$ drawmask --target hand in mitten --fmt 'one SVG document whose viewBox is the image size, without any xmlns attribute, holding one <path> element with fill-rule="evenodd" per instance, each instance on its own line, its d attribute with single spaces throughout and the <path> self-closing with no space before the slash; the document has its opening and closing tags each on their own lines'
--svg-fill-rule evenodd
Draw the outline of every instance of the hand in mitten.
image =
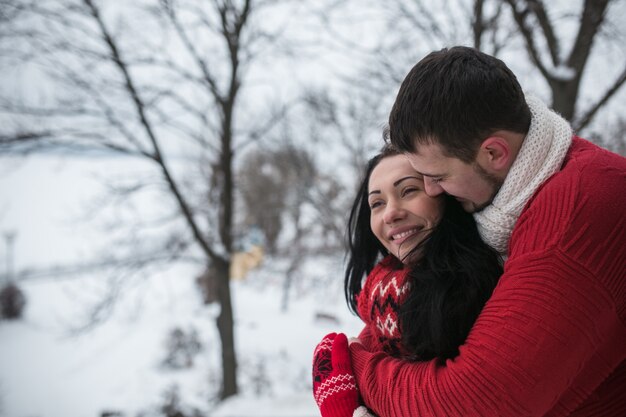
<svg viewBox="0 0 626 417">
<path fill-rule="evenodd" d="M 337 333 L 330 333 L 324 337 L 314 350 L 312 371 L 313 381 L 313 392 L 317 402 L 317 394 L 323 382 L 330 377 L 332 369 L 331 353 L 332 343 Z"/>
<path fill-rule="evenodd" d="M 353 374 L 347 338 L 345 334 L 336 334 L 332 333 L 324 337 L 315 349 L 313 367 L 313 389 L 315 399 L 323 417 L 351 417 L 360 404 L 355 379 Z"/>
</svg>

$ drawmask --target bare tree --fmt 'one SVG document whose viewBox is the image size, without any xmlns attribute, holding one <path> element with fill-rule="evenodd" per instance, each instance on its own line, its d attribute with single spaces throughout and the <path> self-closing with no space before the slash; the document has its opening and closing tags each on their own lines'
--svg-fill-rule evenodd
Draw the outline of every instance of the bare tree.
<svg viewBox="0 0 626 417">
<path fill-rule="evenodd" d="M 517 48 L 515 40 L 521 40 L 535 68 L 548 85 L 552 96 L 552 107 L 572 123 L 575 130 L 581 130 L 588 126 L 594 117 L 621 88 L 626 81 L 626 63 L 623 59 L 625 35 L 621 23 L 624 11 L 618 8 L 619 2 L 615 0 L 586 0 L 579 2 L 569 2 L 568 7 L 564 8 L 565 2 L 554 2 L 546 3 L 541 0 L 447 0 L 437 5 L 421 0 L 386 2 L 386 7 L 396 27 L 407 21 L 413 30 L 399 34 L 400 39 L 410 39 L 411 48 L 423 51 L 425 46 L 430 50 L 456 44 L 468 44 L 467 39 L 472 39 L 471 45 L 495 56 Z M 583 110 L 579 110 L 582 82 L 591 61 L 608 63 L 610 53 L 598 54 L 593 51 L 600 44 L 615 46 L 618 63 L 603 91 L 596 92 L 596 84 L 587 88 L 593 90 L 594 101 Z M 613 17 L 607 12 L 612 9 L 616 10 Z"/>
<path fill-rule="evenodd" d="M 223 369 L 220 398 L 237 394 L 237 366 L 229 274 L 230 257 L 234 246 L 235 181 L 234 170 L 237 150 L 261 139 L 279 122 L 283 110 L 265 104 L 262 114 L 241 101 L 246 79 L 254 69 L 253 64 L 270 58 L 270 47 L 278 42 L 280 29 L 269 30 L 263 19 L 269 7 L 280 7 L 283 2 L 274 0 L 146 1 L 132 5 L 94 0 L 43 1 L 22 3 L 20 18 L 13 21 L 15 31 L 31 27 L 22 39 L 34 53 L 29 62 L 37 67 L 45 81 L 56 86 L 52 96 L 37 100 L 4 97 L 0 102 L 0 111 L 14 123 L 5 125 L 0 135 L 0 152 L 29 153 L 54 148 L 106 152 L 129 156 L 151 168 L 150 174 L 113 186 L 119 198 L 126 199 L 141 193 L 165 193 L 169 199 L 171 212 L 157 216 L 144 226 L 169 229 L 156 240 L 134 235 L 133 245 L 144 249 L 141 255 L 137 250 L 103 260 L 105 264 L 139 271 L 159 262 L 190 258 L 206 266 L 210 265 L 220 307 L 217 324 L 220 337 Z M 189 177 L 194 166 L 201 166 L 197 177 Z M 118 275 L 117 282 L 126 276 Z"/>
<path fill-rule="evenodd" d="M 283 228 L 285 215 L 297 232 L 299 228 L 302 206 L 306 203 L 314 187 L 315 180 L 318 175 L 318 170 L 313 158 L 305 150 L 287 142 L 276 149 L 258 149 L 246 155 L 244 162 L 239 170 L 238 181 L 243 203 L 244 222 L 249 225 L 255 225 L 264 232 L 268 251 L 272 254 L 276 254 L 278 249 L 278 238 Z M 300 236 L 296 233 L 293 239 L 297 240 Z"/>
<path fill-rule="evenodd" d="M 599 114 L 612 111 L 616 107 L 607 105 L 617 96 L 626 81 L 625 41 L 626 37 L 622 22 L 624 14 L 623 2 L 612 0 L 582 0 L 578 2 L 555 1 L 547 3 L 540 0 L 446 0 L 439 2 L 420 0 L 371 0 L 359 2 L 360 12 L 359 18 L 367 17 L 380 34 L 368 48 L 353 46 L 359 42 L 349 36 L 349 31 L 340 31 L 341 25 L 353 25 L 349 11 L 356 8 L 356 2 L 345 0 L 329 2 L 335 7 L 326 7 L 321 14 L 335 35 L 332 40 L 348 53 L 361 56 L 359 71 L 346 78 L 351 86 L 357 86 L 364 92 L 387 104 L 381 107 L 383 111 L 373 115 L 385 119 L 399 85 L 410 68 L 428 52 L 454 45 L 470 45 L 493 55 L 504 57 L 512 67 L 530 77 L 529 84 L 546 85 L 552 97 L 552 107 L 570 121 L 575 130 L 579 132 L 589 127 Z M 603 140 L 602 145 L 617 151 L 622 145 Z M 531 60 L 513 59 L 523 50 L 527 50 Z M 327 112 L 339 108 L 326 103 Z M 344 117 L 350 117 L 348 111 L 343 111 Z"/>
<path fill-rule="evenodd" d="M 333 138 L 339 149 L 349 162 L 352 178 L 359 178 L 368 159 L 382 144 L 381 138 L 394 97 L 409 68 L 427 52 L 449 45 L 466 43 L 471 38 L 475 47 L 497 54 L 512 34 L 511 25 L 502 24 L 505 6 L 502 2 L 493 0 L 446 0 L 442 2 L 431 2 L 423 0 L 372 0 L 358 1 L 328 1 L 319 11 L 320 20 L 325 26 L 330 38 L 327 42 L 330 48 L 341 51 L 353 64 L 348 72 L 342 65 L 335 69 L 336 77 L 344 82 L 338 87 L 308 89 L 305 99 L 310 109 L 320 136 Z M 364 34 L 377 33 L 363 41 L 354 35 L 363 37 L 363 27 L 369 28 Z"/>
<path fill-rule="evenodd" d="M 276 149 L 259 149 L 249 152 L 245 157 L 238 174 L 239 190 L 243 201 L 244 223 L 254 224 L 264 232 L 266 239 L 266 246 L 270 255 L 277 255 L 288 261 L 284 272 L 282 310 L 287 312 L 292 285 L 306 259 L 311 256 L 342 253 L 345 227 L 349 201 L 352 194 L 338 176 L 320 170 L 320 163 L 315 160 L 313 153 L 285 139 Z M 288 133 L 286 137 L 294 137 Z"/>
<path fill-rule="evenodd" d="M 597 113 L 626 82 L 626 59 L 622 62 L 621 67 L 614 79 L 586 110 L 577 110 L 582 80 L 592 55 L 594 44 L 601 40 L 598 36 L 606 22 L 607 13 L 611 4 L 618 3 L 610 0 L 584 0 L 581 13 L 575 16 L 578 26 L 573 43 L 567 52 L 565 49 L 567 40 L 559 37 L 557 29 L 559 22 L 552 15 L 542 0 L 528 0 L 524 1 L 506 0 L 523 38 L 530 58 L 550 88 L 552 96 L 552 107 L 573 123 L 574 130 L 583 130 Z M 622 51 L 624 39 L 621 39 Z"/>
</svg>

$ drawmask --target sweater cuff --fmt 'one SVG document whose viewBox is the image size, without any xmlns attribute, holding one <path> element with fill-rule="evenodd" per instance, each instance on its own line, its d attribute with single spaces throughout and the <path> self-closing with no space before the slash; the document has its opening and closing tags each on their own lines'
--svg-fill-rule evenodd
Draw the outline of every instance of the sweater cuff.
<svg viewBox="0 0 626 417">
<path fill-rule="evenodd" d="M 358 384 L 359 377 L 363 372 L 367 362 L 369 358 L 372 354 L 367 350 L 363 344 L 359 343 L 353 343 L 349 345 L 351 356 L 353 371 L 357 380 L 357 386 Z"/>
</svg>

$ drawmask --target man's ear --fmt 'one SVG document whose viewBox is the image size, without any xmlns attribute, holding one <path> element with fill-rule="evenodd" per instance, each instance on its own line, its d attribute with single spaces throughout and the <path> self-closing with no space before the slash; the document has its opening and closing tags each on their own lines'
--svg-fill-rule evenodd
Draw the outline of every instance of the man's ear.
<svg viewBox="0 0 626 417">
<path fill-rule="evenodd" d="M 503 137 L 497 136 L 490 136 L 481 143 L 477 157 L 478 162 L 489 171 L 496 172 L 502 172 L 508 170 L 511 164 L 512 152 L 510 144 Z"/>
</svg>

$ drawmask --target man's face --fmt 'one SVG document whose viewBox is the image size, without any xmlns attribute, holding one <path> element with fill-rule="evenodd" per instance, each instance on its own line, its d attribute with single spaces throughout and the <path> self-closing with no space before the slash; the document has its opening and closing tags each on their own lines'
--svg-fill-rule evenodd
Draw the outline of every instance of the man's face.
<svg viewBox="0 0 626 417">
<path fill-rule="evenodd" d="M 476 161 L 470 163 L 466 163 L 457 158 L 445 156 L 439 144 L 421 144 L 418 149 L 418 153 L 405 154 L 412 167 L 424 176 L 425 192 L 432 197 L 446 193 L 456 198 L 461 204 L 465 211 L 473 213 L 481 210 L 490 204 L 500 188 L 503 181 L 491 174 Z"/>
</svg>

